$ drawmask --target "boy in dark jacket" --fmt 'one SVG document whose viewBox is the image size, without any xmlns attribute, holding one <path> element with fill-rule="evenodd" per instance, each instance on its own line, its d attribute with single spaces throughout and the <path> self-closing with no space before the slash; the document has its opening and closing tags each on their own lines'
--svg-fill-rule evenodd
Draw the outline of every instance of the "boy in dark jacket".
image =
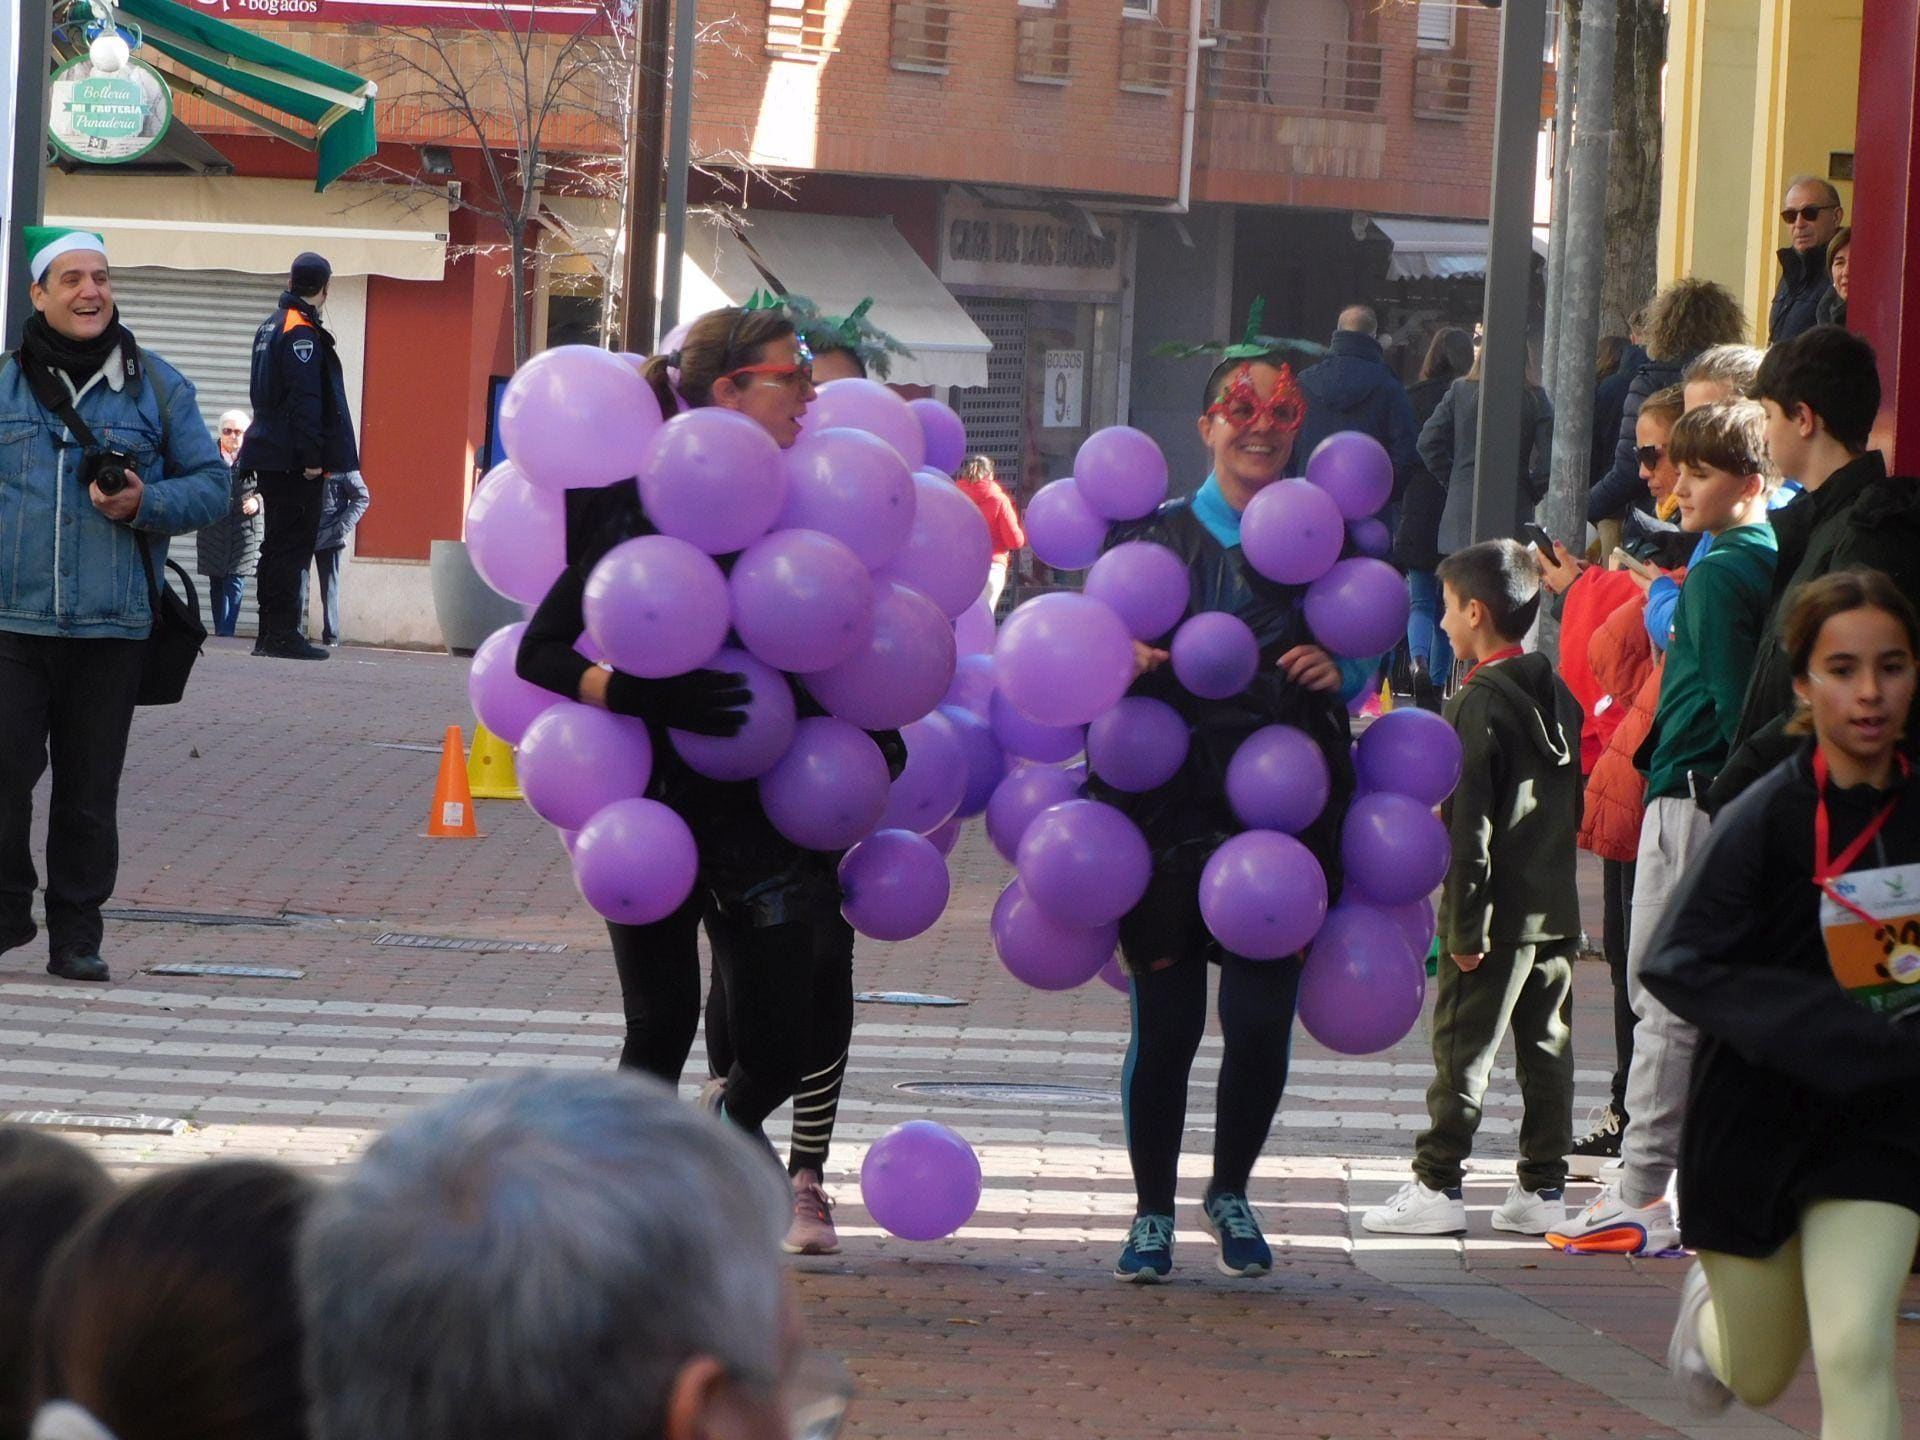
<svg viewBox="0 0 1920 1440">
<path fill-rule="evenodd" d="M 1492 1218 L 1495 1229 L 1541 1235 L 1565 1221 L 1566 1154 L 1571 1144 L 1574 1068 L 1570 1031 L 1572 961 L 1581 927 L 1574 864 L 1582 781 L 1579 759 L 1580 709 L 1544 655 L 1523 653 L 1520 644 L 1539 608 L 1539 575 L 1525 548 L 1510 539 L 1477 544 L 1451 555 L 1439 568 L 1449 640 L 1473 666 L 1444 713 L 1464 742 L 1463 776 L 1443 810 L 1453 848 L 1440 909 L 1441 958 L 1432 1031 L 1436 1075 L 1427 1093 L 1431 1125 L 1416 1141 L 1412 1181 L 1362 1218 L 1365 1229 L 1385 1234 L 1452 1234 L 1467 1228 L 1461 1185 L 1495 1055 L 1509 1027 L 1514 1033 L 1523 1106 L 1518 1179 Z"/>
</svg>

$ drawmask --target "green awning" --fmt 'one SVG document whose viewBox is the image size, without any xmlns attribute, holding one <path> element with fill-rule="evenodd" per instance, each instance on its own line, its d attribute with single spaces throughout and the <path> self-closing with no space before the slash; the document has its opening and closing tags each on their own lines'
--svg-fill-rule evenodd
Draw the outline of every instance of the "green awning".
<svg viewBox="0 0 1920 1440">
<path fill-rule="evenodd" d="M 227 22 L 221 21 L 176 0 L 116 0 L 118 14 L 139 24 L 149 48 L 166 55 L 191 74 L 158 66 L 174 88 L 202 98 L 279 137 L 317 153 L 317 191 L 377 151 L 373 106 L 376 84 Z M 213 82 L 285 117 L 270 116 L 203 87 L 202 81 Z"/>
</svg>

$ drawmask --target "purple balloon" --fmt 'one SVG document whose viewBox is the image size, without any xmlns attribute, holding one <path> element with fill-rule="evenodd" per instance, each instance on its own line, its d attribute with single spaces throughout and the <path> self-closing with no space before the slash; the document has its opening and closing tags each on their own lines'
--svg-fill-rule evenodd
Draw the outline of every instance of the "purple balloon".
<svg viewBox="0 0 1920 1440">
<path fill-rule="evenodd" d="M 1129 792 L 1144 792 L 1158 788 L 1173 778 L 1187 757 L 1191 731 L 1185 719 L 1170 705 L 1149 697 L 1127 696 L 1092 723 L 1087 732 L 1087 752 L 1091 772 L 1116 789 Z"/>
<path fill-rule="evenodd" d="M 1226 795 L 1236 817 L 1250 828 L 1297 834 L 1318 819 L 1330 796 L 1331 780 L 1329 764 L 1318 746 L 1303 732 L 1291 726 L 1270 725 L 1244 738 L 1229 763 L 1226 779 Z"/>
<path fill-rule="evenodd" d="M 1373 515 L 1386 504 L 1392 492 L 1393 464 L 1384 446 L 1375 438 L 1357 431 L 1344 431 L 1329 436 L 1315 448 L 1307 463 L 1306 478 L 1331 495 L 1345 519 L 1358 520 Z"/>
<path fill-rule="evenodd" d="M 685 821 L 666 805 L 642 798 L 615 801 L 596 812 L 580 830 L 570 848 L 574 876 L 581 893 L 594 910 L 608 920 L 628 925 L 646 925 L 665 918 L 679 908 L 692 892 L 698 865 L 697 846 Z"/>
<path fill-rule="evenodd" d="M 912 470 L 886 442 L 860 430 L 811 427 L 785 455 L 788 483 L 786 502 L 777 522 L 780 529 L 810 529 L 829 534 L 847 544 L 869 569 L 879 568 L 893 558 L 907 542 L 914 522 L 916 495 Z"/>
<path fill-rule="evenodd" d="M 896 829 L 924 835 L 937 830 L 953 817 L 965 795 L 967 772 L 961 744 L 950 722 L 937 712 L 902 728 L 901 735 L 907 750 L 906 766 L 890 786 L 887 806 L 880 823 L 883 830 Z"/>
<path fill-rule="evenodd" d="M 956 817 L 928 834 L 927 838 L 939 851 L 943 857 L 950 856 L 957 844 L 962 830 L 962 822 Z"/>
<path fill-rule="evenodd" d="M 975 1213 L 982 1191 L 982 1169 L 970 1145 L 953 1130 L 931 1121 L 916 1120 L 894 1127 L 871 1146 L 861 1166 L 861 1200 L 877 1225 L 896 1237 L 913 1241 L 938 1240 L 957 1231 Z"/>
<path fill-rule="evenodd" d="M 1057 570 L 1077 570 L 1089 567 L 1100 554 L 1107 535 L 1108 521 L 1094 514 L 1079 494 L 1073 478 L 1062 478 L 1043 486 L 1030 500 L 1023 520 L 1029 547 L 1035 557 Z"/>
<path fill-rule="evenodd" d="M 884 441 L 898 454 L 910 472 L 927 463 L 926 444 L 921 422 L 907 402 L 882 383 L 865 378 L 849 377 L 822 384 L 804 419 L 806 436 L 837 427 L 866 433 Z"/>
<path fill-rule="evenodd" d="M 996 624 L 993 614 L 983 594 L 955 620 L 956 649 L 959 655 L 991 654 L 996 636 Z"/>
<path fill-rule="evenodd" d="M 1358 556 L 1339 562 L 1309 587 L 1303 608 L 1310 628 L 1323 647 L 1338 657 L 1366 657 L 1382 654 L 1393 648 L 1405 631 L 1410 605 L 1406 581 L 1388 562 Z"/>
<path fill-rule="evenodd" d="M 872 608 L 872 630 L 866 643 L 838 665 L 805 675 L 805 685 L 829 712 L 869 730 L 896 729 L 933 711 L 953 679 L 955 660 L 953 633 L 945 617 L 928 597 L 897 583 L 886 583 L 878 590 Z"/>
<path fill-rule="evenodd" d="M 1180 626 L 1171 643 L 1171 661 L 1176 677 L 1189 692 L 1202 698 L 1220 700 L 1237 695 L 1251 683 L 1259 666 L 1259 645 L 1250 628 L 1236 616 L 1224 612 L 1208 611 L 1193 615 Z"/>
<path fill-rule="evenodd" d="M 785 756 L 757 782 L 766 817 L 784 837 L 805 848 L 824 851 L 843 850 L 873 831 L 886 808 L 889 779 L 885 758 L 872 738 L 854 724 L 832 717 L 811 717 L 798 722 L 793 743 Z"/>
<path fill-rule="evenodd" d="M 507 453 L 530 483 L 545 491 L 601 487 L 637 474 L 648 438 L 663 424 L 656 394 L 631 365 L 614 354 L 592 346 L 566 345 L 539 352 L 519 367 L 502 394 L 499 411 L 500 435 Z"/>
<path fill-rule="evenodd" d="M 920 398 L 906 402 L 920 426 L 924 443 L 925 463 L 950 476 L 957 472 L 966 456 L 966 436 L 963 422 L 953 409 L 940 401 L 929 398 Z"/>
<path fill-rule="evenodd" d="M 894 558 L 876 572 L 877 577 L 905 584 L 930 598 L 949 617 L 960 617 L 979 599 L 986 583 L 993 545 L 982 513 L 949 479 L 924 471 L 914 474 L 916 500 L 913 523 L 907 541 Z"/>
<path fill-rule="evenodd" d="M 1123 994 L 1131 994 L 1131 979 L 1122 968 L 1117 955 L 1106 962 L 1098 973 L 1098 978 L 1111 988 Z"/>
<path fill-rule="evenodd" d="M 621 542 L 594 566 L 584 588 L 583 609 L 588 633 L 617 669 L 649 678 L 672 677 L 703 666 L 718 652 L 728 635 L 730 603 L 727 579 L 710 557 L 688 542 L 663 535 L 649 535 Z"/>
<path fill-rule="evenodd" d="M 1199 891 L 1200 909 L 1208 929 L 1229 953 L 1256 960 L 1273 960 L 1297 953 L 1311 941 L 1326 918 L 1328 899 L 1325 872 L 1309 850 L 1290 836 L 1255 829 L 1232 837 L 1218 848 L 1203 868 Z"/>
<path fill-rule="evenodd" d="M 661 533 L 683 540 L 714 556 L 740 551 L 766 533 L 780 514 L 786 500 L 787 478 L 779 447 L 760 425 L 741 412 L 708 406 L 670 419 L 649 441 L 638 470 L 638 486 L 646 514 Z"/>
<path fill-rule="evenodd" d="M 988 719 L 994 690 L 993 657 L 985 654 L 962 655 L 956 660 L 954 675 L 942 703 L 964 709 Z"/>
<path fill-rule="evenodd" d="M 1417 956 L 1424 957 L 1431 947 L 1437 932 L 1437 920 L 1435 908 L 1430 898 L 1424 897 L 1415 901 L 1393 906 L 1378 906 L 1356 902 L 1344 902 L 1335 909 L 1364 908 L 1387 917 L 1392 921 L 1409 947 Z"/>
<path fill-rule="evenodd" d="M 1022 767 L 1011 772 L 995 787 L 985 811 L 985 822 L 988 838 L 998 853 L 1010 863 L 1016 862 L 1020 843 L 1031 823 L 1043 812 L 1055 805 L 1081 797 L 1083 783 L 1059 768 L 1035 765 Z"/>
<path fill-rule="evenodd" d="M 1326 573 L 1339 558 L 1347 536 L 1340 509 L 1332 497 L 1306 479 L 1288 478 L 1275 481 L 1256 493 L 1243 513 L 1241 533 L 1242 552 L 1256 571 L 1277 583 L 1292 585 L 1308 584 Z"/>
<path fill-rule="evenodd" d="M 1298 1016 L 1305 1029 L 1321 1044 L 1338 1053 L 1357 1055 L 1383 1051 L 1404 1038 L 1418 1021 L 1427 987 L 1423 957 L 1410 950 L 1392 918 L 1362 906 L 1341 906 L 1330 915 L 1310 951 L 1299 982 Z"/>
<path fill-rule="evenodd" d="M 531 721 L 562 700 L 562 696 L 520 678 L 516 672 L 517 654 L 527 626 L 522 621 L 494 632 L 475 650 L 468 676 L 468 697 L 481 724 L 510 745 L 518 745 Z"/>
<path fill-rule="evenodd" d="M 1063 925 L 1092 926 L 1115 922 L 1139 902 L 1151 876 L 1151 858 L 1147 842 L 1137 826 L 1117 808 L 1092 800 L 1070 800 L 1046 809 L 1029 824 L 1018 845 L 1017 864 L 1025 890 L 1050 918 Z"/>
<path fill-rule="evenodd" d="M 711 659 L 710 669 L 741 675 L 752 693 L 745 725 L 736 735 L 726 737 L 701 735 L 682 730 L 668 730 L 668 737 L 676 751 L 694 772 L 715 780 L 740 781 L 758 778 L 772 768 L 786 752 L 795 734 L 796 710 L 792 689 L 783 675 L 740 648 L 726 646 Z"/>
<path fill-rule="evenodd" d="M 1429 806 L 1438 806 L 1457 785 L 1464 761 L 1460 737 L 1440 715 L 1409 706 L 1386 713 L 1374 721 L 1359 738 L 1355 754 L 1356 773 L 1361 790 L 1393 792 L 1409 796 Z"/>
<path fill-rule="evenodd" d="M 1050 918 L 1032 899 L 1018 878 L 1003 890 L 993 909 L 990 927 L 997 953 L 1005 968 L 1017 979 L 1034 988 L 1053 991 L 1075 988 L 1092 978 L 1111 958 L 1119 940 L 1117 923 L 1081 927 L 1064 925 Z"/>
<path fill-rule="evenodd" d="M 874 584 L 868 570 L 852 550 L 831 536 L 812 530 L 779 530 L 754 543 L 735 562 L 728 581 L 735 631 L 747 649 L 773 668 L 799 673 L 820 670 L 844 661 L 865 644 L 870 634 Z"/>
<path fill-rule="evenodd" d="M 1185 564 L 1169 549 L 1154 542 L 1130 541 L 1112 547 L 1091 566 L 1082 592 L 1113 607 L 1134 639 L 1150 642 L 1165 636 L 1178 625 L 1190 601 L 1190 578 Z"/>
<path fill-rule="evenodd" d="M 947 720 L 959 742 L 967 778 L 962 800 L 956 812 L 958 819 L 972 818 L 984 812 L 996 788 L 1006 772 L 1006 761 L 988 721 L 970 711 L 951 706 L 941 706 L 938 713 Z"/>
<path fill-rule="evenodd" d="M 531 723 L 522 737 L 516 757 L 517 779 L 528 803 L 540 817 L 563 829 L 579 829 L 602 808 L 618 800 L 640 798 L 646 790 L 652 767 L 652 749 L 645 721 L 563 699 Z"/>
<path fill-rule="evenodd" d="M 1375 792 L 1358 797 L 1350 806 L 1342 833 L 1341 852 L 1347 881 L 1356 893 L 1354 897 L 1384 906 L 1408 903 L 1428 896 L 1444 878 L 1450 858 L 1449 834 L 1440 820 L 1421 801 L 1389 792 Z"/>
<path fill-rule="evenodd" d="M 924 933 L 937 922 L 945 908 L 950 893 L 950 877 L 940 851 L 921 835 L 900 829 L 881 829 L 849 850 L 838 866 L 838 878 L 843 894 L 842 915 L 862 936 L 881 941 L 903 941 Z"/>
<path fill-rule="evenodd" d="M 1348 522 L 1347 527 L 1348 538 L 1353 547 L 1363 555 L 1373 558 L 1385 560 L 1389 558 L 1392 550 L 1392 534 L 1385 522 L 1374 516 Z"/>
<path fill-rule="evenodd" d="M 559 493 L 535 488 L 510 460 L 495 467 L 484 476 L 474 494 L 465 522 L 469 557 L 484 581 L 500 594 L 526 604 L 538 604 L 566 568 L 564 503 Z"/>
<path fill-rule="evenodd" d="M 1095 432 L 1078 448 L 1073 469 L 1080 497 L 1092 513 L 1110 521 L 1134 520 L 1152 513 L 1166 498 L 1168 479 L 1167 465 L 1161 450 L 1149 435 L 1130 426 L 1114 425 Z"/>
<path fill-rule="evenodd" d="M 1010 704 L 1004 695 L 995 690 L 990 697 L 988 717 L 998 743 L 1007 754 L 1031 761 L 1054 763 L 1067 760 L 1079 754 L 1086 747 L 1086 729 L 1080 725 L 1058 726 L 1040 725 L 1028 719 Z"/>
<path fill-rule="evenodd" d="M 993 652 L 998 689 L 1021 714 L 1041 724 L 1061 726 L 1088 723 L 1120 699 L 1135 678 L 1133 642 L 1116 612 L 1100 602 L 1072 592 L 1053 592 L 1026 601 L 1007 617 Z"/>
</svg>

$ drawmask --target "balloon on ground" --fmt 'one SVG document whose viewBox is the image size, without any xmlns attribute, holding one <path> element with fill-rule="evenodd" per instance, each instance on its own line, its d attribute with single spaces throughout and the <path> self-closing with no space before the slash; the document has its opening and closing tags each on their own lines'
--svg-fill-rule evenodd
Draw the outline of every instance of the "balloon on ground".
<svg viewBox="0 0 1920 1440">
<path fill-rule="evenodd" d="M 976 1154 L 958 1133 L 935 1122 L 915 1119 L 895 1127 L 874 1143 L 861 1163 L 861 1198 L 876 1224 L 897 1238 L 919 1241 L 939 1239 L 956 1232 L 975 1213 L 982 1191 L 982 1171 Z"/>
</svg>

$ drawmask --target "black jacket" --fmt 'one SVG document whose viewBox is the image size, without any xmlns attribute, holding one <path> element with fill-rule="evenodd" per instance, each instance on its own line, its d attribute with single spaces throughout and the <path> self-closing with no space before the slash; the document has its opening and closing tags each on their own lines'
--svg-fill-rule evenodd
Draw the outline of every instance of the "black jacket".
<svg viewBox="0 0 1920 1440">
<path fill-rule="evenodd" d="M 243 513 L 245 499 L 258 494 L 253 475 L 237 466 L 230 467 L 230 503 L 227 515 L 196 532 L 196 558 L 199 571 L 204 576 L 250 576 L 255 573 L 264 532 L 264 513 L 258 509 L 251 516 Z"/>
<path fill-rule="evenodd" d="M 1804 253 L 1787 246 L 1777 252 L 1782 273 L 1771 305 L 1769 339 L 1773 345 L 1789 340 L 1820 323 L 1819 310 L 1822 299 L 1832 291 L 1827 262 L 1827 244 L 1822 244 Z"/>
<path fill-rule="evenodd" d="M 1646 351 L 1638 345 L 1628 345 L 1616 370 L 1597 383 L 1592 414 L 1591 450 L 1589 486 L 1597 485 L 1611 470 L 1617 451 L 1620 424 L 1632 382 L 1649 361 Z"/>
<path fill-rule="evenodd" d="M 1802 1208 L 1816 1199 L 1874 1200 L 1920 1210 L 1920 1109 L 1911 1098 L 1920 1078 L 1920 1020 L 1888 1020 L 1847 997 L 1829 970 L 1819 919 L 1819 893 L 1811 883 L 1815 801 L 1810 745 L 1805 743 L 1717 818 L 1702 851 L 1690 864 L 1652 940 L 1642 977 L 1653 996 L 1701 1032 L 1681 1149 L 1679 1205 L 1687 1245 L 1751 1257 L 1768 1256 L 1798 1229 Z M 1897 784 L 1898 807 L 1858 865 L 1863 869 L 1920 862 L 1920 779 Z M 1886 792 L 1828 787 L 1834 855 L 1858 835 L 1887 798 Z"/>
<path fill-rule="evenodd" d="M 1421 459 L 1409 476 L 1401 498 L 1401 513 L 1392 553 L 1393 560 L 1401 569 L 1433 570 L 1441 559 L 1437 539 L 1446 497 L 1446 476 L 1436 476 Z M 1406 391 L 1418 435 L 1440 404 L 1455 377 L 1449 376 L 1418 382 Z"/>
<path fill-rule="evenodd" d="M 1189 498 L 1169 501 L 1150 517 L 1112 527 L 1107 546 L 1134 540 L 1152 541 L 1168 547 L 1186 563 L 1190 576 L 1189 614 L 1220 610 L 1246 621 L 1260 644 L 1260 666 L 1252 683 L 1242 694 L 1223 701 L 1204 700 L 1184 690 L 1168 665 L 1137 679 L 1130 693 L 1163 700 L 1181 714 L 1192 730 L 1187 760 L 1174 778 L 1155 790 L 1138 794 L 1120 792 L 1092 777 L 1088 793 L 1124 811 L 1140 826 L 1154 852 L 1156 872 L 1196 876 L 1218 845 L 1245 828 L 1230 810 L 1225 791 L 1226 768 L 1240 743 L 1257 729 L 1280 722 L 1303 730 L 1326 757 L 1332 777 L 1331 796 L 1320 818 L 1296 837 L 1314 854 L 1326 873 L 1331 897 L 1337 897 L 1340 885 L 1339 832 L 1354 788 L 1349 717 L 1337 694 L 1313 692 L 1288 680 L 1274 662 L 1295 645 L 1315 643 L 1303 615 L 1305 587 L 1276 585 L 1251 568 L 1239 547 L 1225 548 L 1193 514 Z"/>
<path fill-rule="evenodd" d="M 1376 338 L 1355 332 L 1339 331 L 1331 339 L 1329 356 L 1299 373 L 1298 382 L 1308 401 L 1305 421 L 1296 437 L 1290 469 L 1300 475 L 1317 444 L 1334 433 L 1351 430 L 1370 435 L 1387 449 L 1394 468 L 1393 497 L 1398 498 L 1419 460 L 1416 449 L 1418 431 L 1405 389 L 1385 362 L 1382 348 Z"/>
<path fill-rule="evenodd" d="M 274 314 L 257 329 L 253 346 L 250 392 L 254 415 L 235 465 L 249 471 L 301 472 L 314 467 L 331 473 L 358 470 L 359 460 L 345 389 L 343 372 L 332 335 L 323 327 L 313 306 L 289 292 L 283 292 Z"/>
<path fill-rule="evenodd" d="M 1629 383 L 1620 414 L 1620 422 L 1612 466 L 1589 490 L 1586 519 L 1596 524 L 1603 520 L 1622 519 L 1629 508 L 1651 510 L 1653 501 L 1640 474 L 1637 454 L 1636 427 L 1641 405 L 1655 393 L 1680 382 L 1682 372 L 1695 355 L 1674 359 L 1648 359 Z"/>
</svg>

